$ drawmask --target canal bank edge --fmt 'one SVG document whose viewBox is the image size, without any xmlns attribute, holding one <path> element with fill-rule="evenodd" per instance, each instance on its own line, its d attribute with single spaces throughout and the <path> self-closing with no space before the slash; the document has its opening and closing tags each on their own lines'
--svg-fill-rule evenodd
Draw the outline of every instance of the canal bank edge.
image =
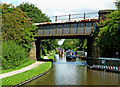
<svg viewBox="0 0 120 87">
<path fill-rule="evenodd" d="M 52 67 L 52 63 L 51 62 L 51 67 L 46 71 L 40 74 L 29 79 L 20 83 L 16 85 L 14 85 L 14 87 L 18 87 L 23 85 L 33 80 L 37 79 L 37 78 L 42 76 L 49 72 L 49 71 Z"/>
<path fill-rule="evenodd" d="M 52 67 L 52 62 L 50 68 L 46 71 L 40 74 L 29 79 L 13 86 L 18 87 L 23 85 L 33 80 L 37 79 L 37 78 L 42 76 L 49 72 L 49 71 Z M 45 56 L 45 59 L 51 59 L 51 54 L 53 58 L 53 55 L 54 57 L 53 53 L 49 54 L 48 53 L 47 58 Z"/>
</svg>

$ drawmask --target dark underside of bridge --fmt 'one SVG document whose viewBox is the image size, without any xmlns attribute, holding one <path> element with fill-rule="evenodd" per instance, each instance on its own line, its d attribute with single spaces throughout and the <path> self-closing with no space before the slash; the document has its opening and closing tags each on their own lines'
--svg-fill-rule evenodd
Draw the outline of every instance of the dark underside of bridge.
<svg viewBox="0 0 120 87">
<path fill-rule="evenodd" d="M 41 53 L 40 51 L 42 50 L 40 50 L 41 48 L 41 40 L 44 39 L 87 39 L 87 51 L 88 55 L 86 56 L 91 57 L 92 57 L 92 45 L 93 43 L 92 44 L 93 40 L 94 37 L 92 35 L 88 34 L 81 34 L 77 35 L 60 35 L 56 36 L 58 35 L 52 36 L 37 36 L 35 37 L 36 49 L 36 55 L 37 61 L 42 61 L 40 60 L 45 61 L 45 60 L 40 58 L 41 56 L 40 52 Z"/>
<path fill-rule="evenodd" d="M 54 35 L 50 36 L 35 36 L 35 39 L 85 39 L 92 38 L 92 35 L 88 34 L 78 34 L 72 35 L 68 34 L 70 35 L 58 35 L 52 36 Z"/>
</svg>

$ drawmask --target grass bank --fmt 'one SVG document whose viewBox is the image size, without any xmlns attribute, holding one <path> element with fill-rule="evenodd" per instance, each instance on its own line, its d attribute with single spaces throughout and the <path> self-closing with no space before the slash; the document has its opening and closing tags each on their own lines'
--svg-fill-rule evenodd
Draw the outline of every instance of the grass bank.
<svg viewBox="0 0 120 87">
<path fill-rule="evenodd" d="M 51 62 L 46 62 L 42 64 L 41 64 L 37 67 L 35 67 L 35 68 L 22 73 L 14 75 L 14 76 L 7 77 L 2 79 L 2 85 L 15 85 L 25 81 L 33 77 L 45 72 L 45 71 L 49 70 L 49 69 L 51 66 Z M 50 54 L 49 57 L 50 59 L 54 59 L 54 54 Z"/>
<path fill-rule="evenodd" d="M 2 85 L 15 85 L 20 83 L 31 78 L 40 74 L 48 70 L 51 66 L 51 62 L 46 62 L 42 64 L 41 64 L 37 67 L 35 67 L 35 68 L 22 73 L 14 75 L 14 76 L 7 77 L 2 79 Z"/>
<path fill-rule="evenodd" d="M 30 65 L 34 63 L 35 63 L 35 61 L 29 60 L 29 61 L 19 66 L 14 68 L 14 69 L 2 70 L 2 72 L 0 72 L 0 74 L 3 73 L 12 72 L 10 71 L 18 70 L 25 67 Z"/>
</svg>

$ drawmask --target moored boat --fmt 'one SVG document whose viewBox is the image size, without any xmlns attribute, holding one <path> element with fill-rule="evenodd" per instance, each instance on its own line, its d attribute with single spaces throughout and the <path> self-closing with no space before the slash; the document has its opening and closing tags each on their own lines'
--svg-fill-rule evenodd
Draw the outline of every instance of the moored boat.
<svg viewBox="0 0 120 87">
<path fill-rule="evenodd" d="M 68 60 L 71 59 L 69 60 L 76 59 L 76 55 L 74 50 L 69 50 L 71 51 L 66 52 L 66 59 Z"/>
</svg>

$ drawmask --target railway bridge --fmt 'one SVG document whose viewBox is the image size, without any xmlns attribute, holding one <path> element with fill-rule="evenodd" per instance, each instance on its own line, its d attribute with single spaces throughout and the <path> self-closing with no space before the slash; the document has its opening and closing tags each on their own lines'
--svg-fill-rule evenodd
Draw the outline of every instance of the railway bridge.
<svg viewBox="0 0 120 87">
<path fill-rule="evenodd" d="M 41 55 L 40 57 L 41 41 L 43 39 L 87 39 L 87 55 L 88 57 L 92 57 L 93 53 L 93 42 L 94 38 L 93 33 L 96 28 L 97 24 L 96 24 L 98 20 L 98 18 L 100 19 L 101 15 L 102 14 L 106 14 L 102 12 L 99 11 L 99 17 L 97 17 L 97 18 L 92 16 L 92 15 L 89 14 L 94 14 L 92 13 L 84 13 L 82 17 L 78 17 L 81 19 L 77 20 L 79 19 L 75 20 L 71 20 L 76 18 L 71 17 L 74 15 L 82 15 L 80 14 L 73 14 L 65 15 L 63 16 L 68 16 L 68 20 L 63 21 L 59 21 L 58 22 L 59 18 L 57 18 L 62 16 L 55 16 L 55 22 L 51 22 L 39 23 L 33 23 L 38 26 L 37 35 L 33 38 L 35 38 L 36 52 L 36 56 L 37 60 L 40 60 L 41 58 L 40 59 Z M 87 17 L 87 14 L 90 15 L 90 17 Z"/>
</svg>

